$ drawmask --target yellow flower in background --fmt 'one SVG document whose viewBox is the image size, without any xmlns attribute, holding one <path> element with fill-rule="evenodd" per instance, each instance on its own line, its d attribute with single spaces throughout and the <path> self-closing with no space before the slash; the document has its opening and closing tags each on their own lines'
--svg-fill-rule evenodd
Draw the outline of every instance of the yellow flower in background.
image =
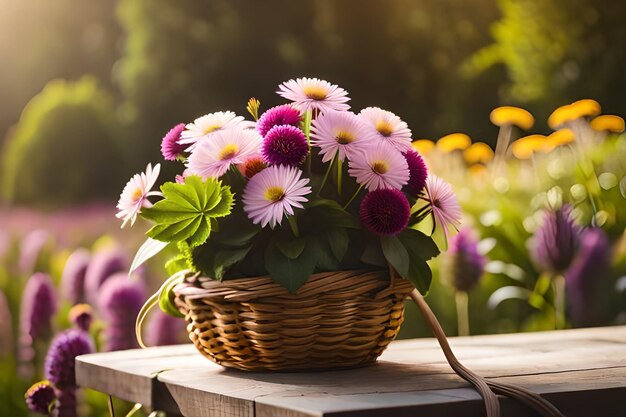
<svg viewBox="0 0 626 417">
<path fill-rule="evenodd" d="M 490 114 L 490 121 L 495 125 L 501 127 L 505 125 L 514 125 L 524 130 L 528 130 L 532 128 L 535 122 L 535 120 L 531 113 L 524 109 L 511 106 L 503 106 L 494 109 Z"/>
<path fill-rule="evenodd" d="M 563 126 L 567 123 L 584 117 L 592 117 L 598 115 L 601 111 L 601 106 L 597 101 L 590 99 L 583 99 L 560 107 L 554 110 L 548 119 L 548 123 L 549 127 L 555 130 Z"/>
<path fill-rule="evenodd" d="M 483 142 L 476 142 L 464 150 L 463 154 L 465 161 L 469 164 L 473 164 L 480 163 L 484 164 L 488 163 L 492 161 L 494 157 L 494 152 L 490 146 Z"/>
<path fill-rule="evenodd" d="M 431 152 L 434 148 L 436 144 L 432 141 L 427 139 L 420 139 L 412 142 L 412 147 L 422 155 L 426 155 Z"/>
<path fill-rule="evenodd" d="M 485 174 L 487 171 L 487 169 L 483 164 L 477 163 L 468 167 L 468 170 L 471 175 L 477 176 Z"/>
<path fill-rule="evenodd" d="M 469 136 L 463 133 L 453 133 L 440 138 L 436 143 L 437 149 L 444 153 L 448 153 L 452 152 L 456 150 L 463 150 L 467 148 L 471 145 L 471 140 Z"/>
<path fill-rule="evenodd" d="M 575 140 L 575 136 L 572 130 L 568 129 L 559 129 L 548 136 L 545 141 L 545 151 L 548 152 L 560 146 L 568 144 Z"/>
<path fill-rule="evenodd" d="M 530 159 L 534 153 L 540 152 L 544 152 L 546 148 L 546 143 L 545 145 L 546 137 L 543 135 L 535 134 L 520 138 L 511 145 L 511 149 L 514 156 L 519 159 L 522 160 Z"/>
<path fill-rule="evenodd" d="M 614 115 L 601 115 L 594 118 L 590 123 L 591 128 L 599 132 L 603 132 L 620 133 L 625 130 L 625 124 L 624 119 L 618 116 Z"/>
</svg>

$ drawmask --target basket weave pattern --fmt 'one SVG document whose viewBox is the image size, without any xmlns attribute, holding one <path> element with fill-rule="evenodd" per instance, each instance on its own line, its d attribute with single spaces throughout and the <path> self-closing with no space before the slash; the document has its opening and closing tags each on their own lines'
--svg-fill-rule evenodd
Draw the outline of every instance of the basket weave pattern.
<svg viewBox="0 0 626 417">
<path fill-rule="evenodd" d="M 248 278 L 219 282 L 203 277 L 188 277 L 174 288 L 178 308 L 185 315 L 190 338 L 201 353 L 220 365 L 253 371 L 268 370 L 278 371 L 323 369 L 361 366 L 373 363 L 396 336 L 403 321 L 404 305 L 403 301 L 413 288 L 408 281 L 397 277 L 390 280 L 387 271 L 342 271 L 315 274 L 293 295 L 267 277 Z"/>
</svg>

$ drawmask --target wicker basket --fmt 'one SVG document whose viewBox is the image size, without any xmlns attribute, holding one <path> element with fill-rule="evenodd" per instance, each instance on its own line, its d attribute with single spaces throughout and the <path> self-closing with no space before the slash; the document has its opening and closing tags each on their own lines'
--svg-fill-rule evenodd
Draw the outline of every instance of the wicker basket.
<svg viewBox="0 0 626 417">
<path fill-rule="evenodd" d="M 203 277 L 188 277 L 174 288 L 178 308 L 185 315 L 190 338 L 201 353 L 220 365 L 254 371 L 282 371 L 348 368 L 372 364 L 396 336 L 403 321 L 404 300 L 413 288 L 407 280 L 395 277 L 391 279 L 386 271 L 345 271 L 315 274 L 293 295 L 267 277 L 248 278 L 219 282 Z"/>
</svg>

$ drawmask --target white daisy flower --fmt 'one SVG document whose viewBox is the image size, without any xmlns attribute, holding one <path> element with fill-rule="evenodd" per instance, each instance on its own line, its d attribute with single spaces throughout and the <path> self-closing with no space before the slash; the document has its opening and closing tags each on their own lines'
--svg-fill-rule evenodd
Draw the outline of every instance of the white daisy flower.
<svg viewBox="0 0 626 417">
<path fill-rule="evenodd" d="M 153 205 L 148 201 L 148 197 L 152 195 L 163 195 L 157 191 L 152 192 L 150 191 L 158 178 L 160 171 L 160 164 L 156 164 L 154 168 L 148 163 L 145 173 L 136 174 L 128 181 L 121 194 L 117 206 L 118 212 L 115 217 L 123 219 L 122 229 L 130 220 L 132 226 L 135 222 L 138 215 L 143 207 L 150 207 Z"/>
<path fill-rule="evenodd" d="M 362 110 L 358 116 L 363 119 L 370 128 L 376 135 L 380 139 L 388 142 L 401 152 L 405 152 L 411 149 L 411 132 L 406 123 L 393 113 L 376 107 L 369 107 Z"/>
<path fill-rule="evenodd" d="M 278 87 L 277 94 L 293 102 L 295 107 L 303 113 L 309 110 L 315 111 L 323 113 L 329 110 L 344 111 L 351 107 L 347 104 L 350 99 L 346 90 L 328 82 L 317 78 L 299 78 L 285 82 Z"/>
</svg>

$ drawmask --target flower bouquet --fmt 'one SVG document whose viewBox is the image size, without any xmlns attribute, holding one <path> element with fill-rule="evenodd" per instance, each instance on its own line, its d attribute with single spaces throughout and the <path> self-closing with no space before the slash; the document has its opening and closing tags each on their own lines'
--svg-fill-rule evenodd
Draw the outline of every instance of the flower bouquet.
<svg viewBox="0 0 626 417">
<path fill-rule="evenodd" d="M 149 309 L 158 303 L 163 310 L 186 319 L 191 340 L 203 354 L 221 365 L 249 370 L 285 370 L 348 367 L 372 364 L 396 335 L 403 320 L 403 301 L 414 288 L 426 293 L 432 277 L 427 261 L 440 252 L 436 241 L 445 243 L 450 229 L 458 227 L 461 211 L 449 184 L 429 174 L 421 155 L 413 149 L 408 125 L 393 113 L 374 107 L 351 113 L 346 90 L 316 78 L 301 78 L 280 84 L 277 93 L 290 102 L 259 113 L 260 102 L 252 98 L 246 107 L 254 120 L 250 122 L 230 111 L 212 113 L 172 128 L 164 138 L 161 147 L 164 159 L 183 162 L 182 174 L 153 191 L 161 165 L 148 165 L 146 171 L 131 178 L 120 196 L 118 217 L 133 225 L 138 215 L 154 224 L 133 262 L 132 270 L 171 244 L 179 253 L 165 265 L 171 277 L 145 305 L 138 319 L 138 327 Z"/>
</svg>

